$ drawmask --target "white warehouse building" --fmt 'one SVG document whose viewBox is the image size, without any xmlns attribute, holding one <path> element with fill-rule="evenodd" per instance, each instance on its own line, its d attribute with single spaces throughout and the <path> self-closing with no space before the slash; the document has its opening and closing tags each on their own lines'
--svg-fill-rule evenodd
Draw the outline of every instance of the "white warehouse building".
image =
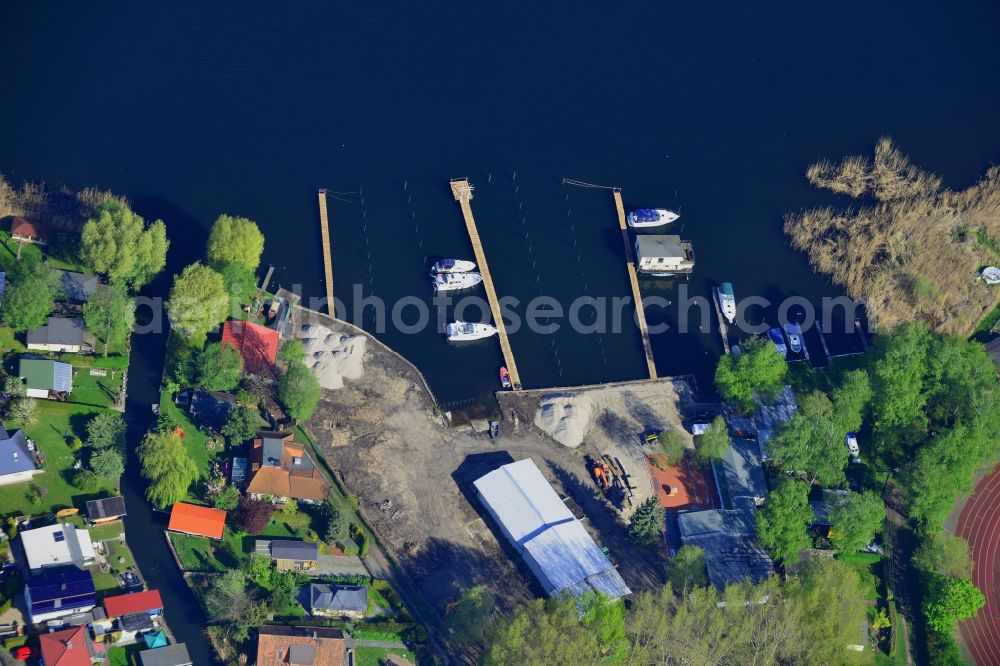
<svg viewBox="0 0 1000 666">
<path fill-rule="evenodd" d="M 629 595 L 631 591 L 608 559 L 549 484 L 530 458 L 499 467 L 474 482 L 480 500 L 513 546 L 521 555 L 548 595 L 553 596 L 565 592 L 577 596 L 592 590 L 615 598 Z"/>
</svg>

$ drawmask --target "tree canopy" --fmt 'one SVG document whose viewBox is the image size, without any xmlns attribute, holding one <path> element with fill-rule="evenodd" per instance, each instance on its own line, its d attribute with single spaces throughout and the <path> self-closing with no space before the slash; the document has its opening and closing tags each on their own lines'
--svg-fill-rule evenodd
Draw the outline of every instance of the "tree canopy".
<svg viewBox="0 0 1000 666">
<path fill-rule="evenodd" d="M 694 438 L 695 452 L 698 460 L 704 463 L 723 458 L 730 445 L 728 427 L 724 416 L 719 414 L 711 423 L 704 433 Z"/>
<path fill-rule="evenodd" d="M 321 388 L 318 380 L 309 368 L 301 363 L 292 363 L 279 380 L 278 394 L 279 398 L 291 417 L 299 421 L 308 419 L 315 412 L 321 393 Z"/>
<path fill-rule="evenodd" d="M 257 291 L 256 277 L 253 271 L 240 264 L 229 263 L 214 267 L 221 275 L 227 293 L 234 299 L 242 303 L 246 303 L 250 301 Z"/>
<path fill-rule="evenodd" d="M 649 548 L 656 547 L 662 535 L 664 527 L 664 512 L 657 495 L 653 495 L 642 502 L 635 510 L 630 518 L 628 526 L 628 535 L 630 540 L 637 545 Z"/>
<path fill-rule="evenodd" d="M 242 375 L 242 357 L 240 351 L 231 345 L 211 344 L 200 355 L 198 361 L 198 381 L 200 386 L 207 391 L 231 391 L 237 386 Z"/>
<path fill-rule="evenodd" d="M 107 411 L 102 411 L 93 416 L 87 423 L 87 444 L 95 449 L 112 448 L 123 451 L 125 447 L 125 438 L 126 426 L 123 416 L 118 413 Z"/>
<path fill-rule="evenodd" d="M 168 244 L 164 222 L 158 220 L 147 227 L 145 220 L 119 201 L 110 199 L 95 209 L 93 217 L 84 225 L 80 239 L 80 257 L 90 270 L 107 276 L 111 281 L 124 284 L 133 289 L 138 289 L 147 283 L 165 267 Z"/>
<path fill-rule="evenodd" d="M 683 593 L 695 587 L 704 587 L 708 585 L 704 550 L 698 546 L 690 545 L 684 545 L 676 553 L 668 564 L 668 580 L 672 588 Z"/>
<path fill-rule="evenodd" d="M 224 286 L 222 278 L 217 272 L 199 262 L 186 267 L 175 279 L 166 308 L 173 326 L 190 338 L 203 342 L 205 336 L 225 319 L 229 311 L 229 299 Z"/>
<path fill-rule="evenodd" d="M 674 429 L 659 432 L 658 439 L 660 452 L 668 465 L 675 465 L 680 462 L 683 458 L 687 448 L 687 440 L 683 434 L 678 430 Z"/>
<path fill-rule="evenodd" d="M 83 315 L 86 328 L 103 343 L 103 354 L 107 357 L 110 345 L 124 346 L 125 341 L 135 322 L 135 302 L 128 295 L 124 285 L 111 284 L 102 289 L 98 289 L 83 307 Z"/>
<path fill-rule="evenodd" d="M 950 578 L 971 578 L 973 566 L 968 544 L 962 537 L 939 532 L 926 537 L 913 555 L 913 563 L 917 568 L 927 574 L 935 574 Z"/>
<path fill-rule="evenodd" d="M 198 477 L 198 468 L 189 456 L 182 440 L 172 432 L 152 432 L 147 434 L 143 442 L 136 451 L 142 466 L 142 475 L 150 481 L 147 490 L 147 499 L 162 508 L 184 499 L 190 486 Z"/>
<path fill-rule="evenodd" d="M 809 486 L 803 482 L 786 477 L 782 479 L 763 506 L 757 512 L 758 533 L 761 544 L 768 550 L 775 559 L 787 563 L 796 561 L 801 550 L 811 547 L 811 541 L 807 529 L 814 517 L 808 501 Z"/>
<path fill-rule="evenodd" d="M 782 470 L 800 473 L 811 483 L 818 483 L 828 486 L 840 485 L 845 481 L 844 468 L 848 462 L 849 453 L 844 443 L 845 433 L 838 427 L 832 402 L 822 391 L 816 390 L 798 399 L 798 408 L 793 418 L 780 424 L 767 444 L 768 452 Z"/>
<path fill-rule="evenodd" d="M 115 449 L 108 448 L 97 452 L 90 458 L 90 467 L 99 476 L 110 479 L 117 479 L 124 473 L 124 462 L 121 454 Z"/>
<path fill-rule="evenodd" d="M 255 222 L 246 218 L 226 215 L 221 215 L 214 223 L 207 242 L 207 258 L 210 265 L 219 269 L 228 264 L 239 265 L 252 272 L 258 268 L 264 245 L 264 237 Z"/>
<path fill-rule="evenodd" d="M 973 617 L 986 603 L 985 596 L 971 580 L 940 577 L 936 577 L 930 586 L 929 592 L 924 604 L 924 613 L 929 627 L 940 633 L 950 633 L 955 622 Z"/>
<path fill-rule="evenodd" d="M 479 585 L 464 591 L 457 601 L 455 606 L 448 614 L 446 619 L 448 628 L 460 642 L 477 644 L 483 641 L 490 627 L 490 623 L 495 603 L 495 598 L 485 586 Z"/>
<path fill-rule="evenodd" d="M 53 310 L 57 287 L 54 273 L 42 262 L 34 262 L 21 267 L 8 277 L 9 284 L 2 302 L 3 323 L 18 333 L 45 324 L 47 317 Z"/>
<path fill-rule="evenodd" d="M 234 444 L 241 443 L 253 437 L 256 432 L 261 429 L 262 422 L 257 410 L 246 405 L 237 405 L 231 408 L 224 424 L 220 432 Z"/>
<path fill-rule="evenodd" d="M 782 389 L 787 371 L 787 363 L 770 342 L 761 338 L 752 338 L 746 342 L 741 354 L 728 354 L 721 357 L 716 368 L 715 377 L 716 388 L 723 399 L 738 406 L 745 411 L 754 409 L 756 397 L 772 398 Z"/>
<path fill-rule="evenodd" d="M 885 506 L 878 494 L 871 491 L 860 493 L 847 493 L 842 500 L 833 510 L 830 515 L 831 523 L 831 539 L 834 549 L 839 553 L 852 553 L 860 550 L 870 543 L 876 534 L 882 531 L 885 519 Z"/>
</svg>

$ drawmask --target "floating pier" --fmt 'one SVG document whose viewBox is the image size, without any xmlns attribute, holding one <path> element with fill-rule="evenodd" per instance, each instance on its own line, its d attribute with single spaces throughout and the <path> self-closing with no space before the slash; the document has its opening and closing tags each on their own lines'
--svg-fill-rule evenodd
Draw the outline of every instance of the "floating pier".
<svg viewBox="0 0 1000 666">
<path fill-rule="evenodd" d="M 642 339 L 650 378 L 655 380 L 658 376 L 651 347 L 647 324 L 638 283 L 633 251 L 628 230 L 622 199 L 619 187 L 612 190 L 625 249 L 627 269 L 631 285 L 636 312 L 636 316 Z"/>
<path fill-rule="evenodd" d="M 730 354 L 730 346 L 728 338 L 728 327 L 720 308 L 719 301 L 718 289 L 714 287 L 713 288 L 712 300 L 717 317 L 721 336 L 725 354 Z"/>
<path fill-rule="evenodd" d="M 324 271 L 326 292 L 327 312 L 332 316 L 334 312 L 333 280 L 332 271 L 332 258 L 330 244 L 330 239 L 327 208 L 326 189 L 320 189 L 318 192 L 322 249 L 324 261 Z"/>
<path fill-rule="evenodd" d="M 259 288 L 260 291 L 266 293 L 269 284 L 270 284 L 272 276 L 275 270 L 273 265 L 269 265 L 268 270 Z"/>
<path fill-rule="evenodd" d="M 460 205 L 465 223 L 475 255 L 478 268 L 483 279 L 482 283 L 485 289 L 492 313 L 494 324 L 498 330 L 498 335 L 502 351 L 514 390 L 521 390 L 522 386 L 512 350 L 501 313 L 500 307 L 485 254 L 473 215 L 470 202 L 473 197 L 472 188 L 467 178 L 451 179 L 450 184 L 454 198 Z"/>
</svg>

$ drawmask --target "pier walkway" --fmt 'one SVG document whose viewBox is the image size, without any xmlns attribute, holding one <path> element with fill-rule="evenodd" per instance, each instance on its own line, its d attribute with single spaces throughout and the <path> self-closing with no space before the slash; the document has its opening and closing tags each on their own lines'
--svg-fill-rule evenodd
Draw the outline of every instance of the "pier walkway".
<svg viewBox="0 0 1000 666">
<path fill-rule="evenodd" d="M 470 239 L 475 255 L 478 268 L 483 279 L 483 283 L 492 313 L 493 320 L 498 332 L 501 348 L 514 390 L 521 390 L 522 386 L 512 350 L 501 313 L 500 307 L 483 247 L 478 232 L 472 211 L 470 202 L 473 197 L 472 187 L 466 178 L 450 180 L 451 189 L 455 200 L 459 202 Z"/>
<path fill-rule="evenodd" d="M 330 236 L 328 222 L 326 189 L 320 189 L 318 192 L 318 198 L 320 218 L 321 236 L 322 249 L 324 262 L 324 272 L 326 292 L 327 312 L 332 315 L 334 314 L 333 278 L 332 273 L 332 258 L 330 244 Z"/>
<path fill-rule="evenodd" d="M 622 198 L 619 189 L 615 187 L 613 194 L 620 228 L 625 248 L 627 270 L 631 285 L 636 312 L 636 317 L 642 338 L 650 378 L 655 380 L 658 376 L 651 347 L 649 334 L 637 278 L 634 255 L 626 221 Z"/>
<path fill-rule="evenodd" d="M 725 355 L 730 353 L 730 346 L 728 336 L 728 327 L 727 325 L 719 304 L 719 298 L 717 288 L 713 286 L 712 300 L 717 318 Z"/>
</svg>

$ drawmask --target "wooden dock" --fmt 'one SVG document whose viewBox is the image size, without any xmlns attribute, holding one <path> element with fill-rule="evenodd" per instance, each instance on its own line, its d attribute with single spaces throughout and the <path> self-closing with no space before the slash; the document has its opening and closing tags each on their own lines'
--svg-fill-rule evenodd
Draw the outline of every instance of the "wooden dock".
<svg viewBox="0 0 1000 666">
<path fill-rule="evenodd" d="M 320 216 L 321 238 L 324 263 L 324 271 L 326 291 L 327 312 L 332 316 L 334 312 L 333 279 L 332 272 L 332 258 L 330 244 L 330 238 L 328 220 L 326 190 L 321 188 L 318 192 L 318 199 Z"/>
<path fill-rule="evenodd" d="M 483 283 L 491 309 L 494 324 L 498 330 L 498 335 L 502 351 L 514 390 L 521 390 L 522 386 L 512 350 L 501 313 L 499 303 L 485 254 L 473 215 L 470 202 L 473 197 L 472 187 L 466 178 L 450 180 L 451 189 L 454 198 L 460 205 L 465 223 L 475 255 L 478 269 L 483 279 Z"/>
<path fill-rule="evenodd" d="M 275 269 L 273 265 L 270 265 L 266 274 L 259 288 L 262 293 L 267 293 L 267 289 L 270 283 L 273 274 Z"/>
<path fill-rule="evenodd" d="M 627 269 L 631 285 L 636 311 L 636 316 L 642 339 L 650 378 L 655 380 L 658 376 L 651 347 L 647 324 L 638 283 L 633 250 L 629 234 L 620 189 L 614 188 L 613 195 L 625 249 Z"/>
</svg>

